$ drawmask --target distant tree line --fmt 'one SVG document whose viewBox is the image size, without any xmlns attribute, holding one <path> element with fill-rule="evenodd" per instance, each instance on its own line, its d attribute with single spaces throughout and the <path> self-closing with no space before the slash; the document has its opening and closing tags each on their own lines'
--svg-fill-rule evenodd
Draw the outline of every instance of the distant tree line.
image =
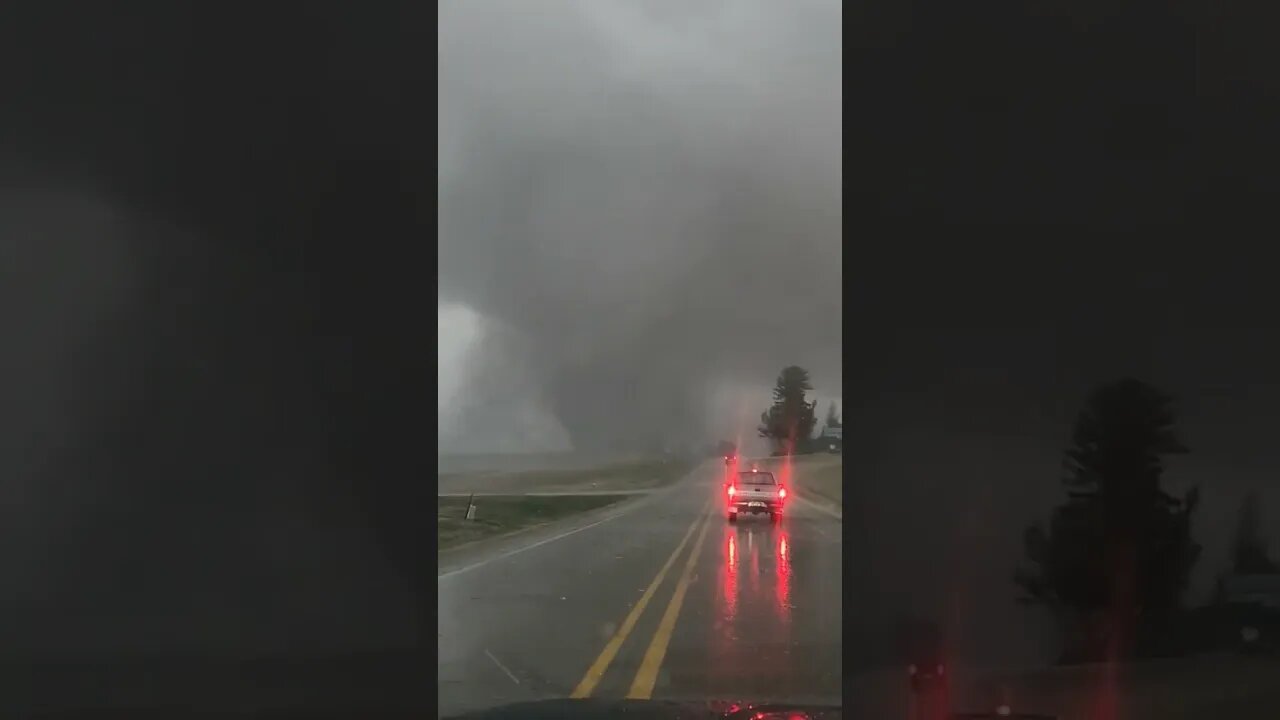
<svg viewBox="0 0 1280 720">
<path fill-rule="evenodd" d="M 817 425 L 816 409 L 819 401 L 806 399 L 807 393 L 813 390 L 809 372 L 800 366 L 789 366 L 782 369 L 777 378 L 772 393 L 772 405 L 762 413 L 757 430 L 759 437 L 770 440 L 775 455 L 787 455 L 813 452 L 821 449 L 821 443 L 816 442 L 814 431 Z M 829 428 L 841 428 L 841 421 L 835 401 L 829 405 L 824 425 Z"/>
</svg>

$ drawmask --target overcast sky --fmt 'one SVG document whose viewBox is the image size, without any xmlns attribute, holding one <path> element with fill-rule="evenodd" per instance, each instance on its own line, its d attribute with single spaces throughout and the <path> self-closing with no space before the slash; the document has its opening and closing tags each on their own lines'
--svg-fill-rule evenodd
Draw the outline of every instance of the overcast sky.
<svg viewBox="0 0 1280 720">
<path fill-rule="evenodd" d="M 541 449 L 636 450 L 680 439 L 751 435 L 774 379 L 784 365 L 804 365 L 824 399 L 840 397 L 841 328 L 841 8 L 839 2 L 634 2 L 557 0 L 533 5 L 517 2 L 447 3 L 440 11 L 439 120 L 440 303 L 465 307 L 479 328 L 451 313 L 440 328 L 441 383 L 460 388 L 440 410 L 442 451 Z"/>
</svg>

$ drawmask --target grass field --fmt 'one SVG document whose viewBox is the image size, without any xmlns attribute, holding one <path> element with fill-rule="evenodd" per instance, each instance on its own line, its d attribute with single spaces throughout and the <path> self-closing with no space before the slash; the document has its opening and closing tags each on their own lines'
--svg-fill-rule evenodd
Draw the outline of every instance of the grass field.
<svg viewBox="0 0 1280 720">
<path fill-rule="evenodd" d="M 677 460 L 655 460 L 623 463 L 593 468 L 558 470 L 535 470 L 523 472 L 483 473 L 451 473 L 438 475 L 438 492 L 445 493 L 487 492 L 518 494 L 522 492 L 554 491 L 559 492 L 627 490 L 650 490 L 667 485 L 686 475 L 694 466 L 692 462 Z"/>
<path fill-rule="evenodd" d="M 794 481 L 801 493 L 805 493 L 830 502 L 842 508 L 843 472 L 843 464 L 839 456 L 823 458 L 814 456 L 812 460 L 808 458 L 798 458 L 794 468 Z"/>
<path fill-rule="evenodd" d="M 843 475 L 843 464 L 841 455 L 821 454 L 799 455 L 792 458 L 792 477 L 791 481 L 802 496 L 842 508 Z M 758 462 L 761 468 L 770 467 L 775 473 L 779 472 L 780 459 L 772 458 Z"/>
<path fill-rule="evenodd" d="M 594 495 L 590 496 L 555 496 L 551 497 L 507 496 L 488 496 L 475 499 L 477 511 L 474 520 L 465 519 L 468 498 L 438 497 L 438 531 L 439 549 L 444 550 L 468 543 L 544 524 L 567 516 L 600 508 L 623 500 L 628 496 Z"/>
</svg>

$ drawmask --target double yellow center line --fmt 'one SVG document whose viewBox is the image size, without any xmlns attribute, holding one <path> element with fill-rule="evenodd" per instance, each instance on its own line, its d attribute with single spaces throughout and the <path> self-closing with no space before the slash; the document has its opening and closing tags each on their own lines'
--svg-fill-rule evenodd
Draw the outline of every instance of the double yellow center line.
<svg viewBox="0 0 1280 720">
<path fill-rule="evenodd" d="M 689 585 L 691 576 L 713 515 L 708 514 L 710 501 L 689 527 L 682 539 L 620 626 L 570 695 L 571 698 L 588 698 L 601 680 L 653 597 L 701 521 L 702 528 L 687 560 L 670 601 L 644 656 L 627 696 L 633 699 L 648 699 L 652 693 Z"/>
</svg>

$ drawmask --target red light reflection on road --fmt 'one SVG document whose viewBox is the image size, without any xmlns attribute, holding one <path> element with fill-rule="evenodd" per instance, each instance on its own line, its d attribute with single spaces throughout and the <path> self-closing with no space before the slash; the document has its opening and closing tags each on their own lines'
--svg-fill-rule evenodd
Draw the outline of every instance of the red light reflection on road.
<svg viewBox="0 0 1280 720">
<path fill-rule="evenodd" d="M 777 535 L 775 565 L 775 603 L 779 618 L 785 624 L 789 624 L 791 615 L 791 600 L 790 596 L 792 571 L 788 533 L 780 526 L 777 530 Z"/>
<path fill-rule="evenodd" d="M 717 570 L 720 594 L 716 599 L 714 626 L 709 671 L 717 683 L 731 683 L 735 667 L 734 662 L 739 646 L 738 632 L 739 598 L 739 572 L 741 565 L 741 546 L 736 528 L 727 525 L 724 529 L 724 538 L 720 545 L 722 557 Z"/>
<path fill-rule="evenodd" d="M 721 570 L 722 582 L 722 591 L 725 610 L 724 620 L 730 624 L 736 619 L 738 591 L 736 533 L 730 527 L 725 545 L 725 561 Z"/>
</svg>

